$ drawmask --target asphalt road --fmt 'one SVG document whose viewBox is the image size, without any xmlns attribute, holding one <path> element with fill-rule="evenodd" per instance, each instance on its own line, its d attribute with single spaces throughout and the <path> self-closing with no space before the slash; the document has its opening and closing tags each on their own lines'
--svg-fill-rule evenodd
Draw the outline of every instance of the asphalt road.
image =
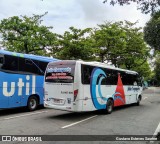
<svg viewBox="0 0 160 144">
<path fill-rule="evenodd" d="M 123 107 L 119 107 L 114 110 L 112 114 L 106 115 L 101 112 L 72 113 L 70 112 L 56 110 L 50 109 L 43 109 L 41 108 L 34 112 L 28 112 L 24 109 L 0 110 L 0 135 L 90 135 L 148 135 L 152 135 L 156 132 L 160 130 L 160 88 L 151 87 L 143 92 L 143 98 L 140 106 L 131 105 Z M 95 141 L 97 142 L 91 141 L 87 141 L 85 142 L 77 142 L 80 143 L 87 143 L 85 144 L 92 143 L 114 143 L 118 144 L 129 143 L 149 143 L 143 141 L 129 142 L 121 141 L 113 142 L 99 141 L 101 142 Z M 64 143 L 63 141 L 61 142 L 57 141 L 51 142 L 41 142 L 44 143 Z M 66 143 L 74 143 L 76 142 L 67 141 Z M 20 142 L 12 142 L 15 143 L 22 143 Z"/>
</svg>

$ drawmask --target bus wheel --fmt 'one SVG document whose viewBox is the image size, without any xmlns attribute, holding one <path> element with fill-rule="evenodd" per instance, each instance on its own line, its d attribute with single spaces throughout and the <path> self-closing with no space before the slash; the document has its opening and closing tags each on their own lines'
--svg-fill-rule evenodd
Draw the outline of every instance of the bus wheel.
<svg viewBox="0 0 160 144">
<path fill-rule="evenodd" d="M 112 99 L 108 99 L 106 107 L 106 112 L 107 114 L 111 114 L 113 110 L 113 100 Z"/>
<path fill-rule="evenodd" d="M 141 99 L 139 95 L 136 105 L 137 106 L 141 105 L 140 104 Z"/>
<path fill-rule="evenodd" d="M 36 109 L 38 105 L 38 101 L 37 97 L 33 96 L 31 96 L 28 100 L 27 106 L 29 111 L 33 111 L 36 110 Z"/>
</svg>

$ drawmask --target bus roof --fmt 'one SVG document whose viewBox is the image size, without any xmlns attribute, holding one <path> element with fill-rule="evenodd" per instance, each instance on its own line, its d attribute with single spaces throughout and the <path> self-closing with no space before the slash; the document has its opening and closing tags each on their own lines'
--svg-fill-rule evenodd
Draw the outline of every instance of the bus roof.
<svg viewBox="0 0 160 144">
<path fill-rule="evenodd" d="M 82 64 L 94 66 L 107 68 L 120 71 L 123 71 L 130 74 L 139 74 L 135 71 L 133 71 L 119 68 L 109 65 L 105 63 L 97 62 L 94 61 L 90 62 L 86 62 L 82 60 L 64 60 L 60 62 L 66 62 L 67 63 L 76 61 L 77 62 Z"/>
<path fill-rule="evenodd" d="M 35 55 L 31 54 L 25 54 L 14 52 L 12 52 L 4 50 L 0 50 L 0 54 L 8 55 L 20 57 L 25 58 L 36 60 L 41 61 L 48 62 L 59 61 L 59 59 L 53 58 L 42 56 Z"/>
<path fill-rule="evenodd" d="M 135 71 L 133 71 L 119 68 L 115 67 L 111 65 L 105 64 L 107 63 L 96 62 L 92 61 L 94 62 L 86 62 L 83 61 L 79 62 L 87 65 L 91 65 L 101 67 L 103 67 L 111 69 L 119 70 L 120 71 L 124 71 L 128 73 L 135 74 L 139 74 Z"/>
</svg>

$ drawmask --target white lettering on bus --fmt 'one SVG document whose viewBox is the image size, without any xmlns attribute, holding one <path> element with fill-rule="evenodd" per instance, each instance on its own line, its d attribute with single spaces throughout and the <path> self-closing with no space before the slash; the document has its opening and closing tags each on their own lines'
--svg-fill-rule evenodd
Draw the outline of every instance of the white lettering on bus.
<svg viewBox="0 0 160 144">
<path fill-rule="evenodd" d="M 54 67 L 56 68 L 48 68 L 47 71 L 48 73 L 55 72 L 71 72 L 71 68 L 69 67 L 64 68 L 60 68 Z"/>
<path fill-rule="evenodd" d="M 15 93 L 15 91 L 16 87 L 15 89 L 16 82 L 11 82 L 11 85 L 8 84 L 8 82 L 3 82 L 3 95 L 9 97 L 14 95 Z M 28 82 L 24 83 L 22 78 L 19 78 L 18 81 L 17 85 L 18 87 L 18 96 L 22 96 L 22 90 L 25 85 L 26 89 L 25 91 L 27 96 L 28 94 L 29 96 L 30 87 L 30 83 Z M 35 87 L 36 77 L 34 76 L 32 76 L 32 94 L 35 94 Z M 28 74 L 26 77 L 26 80 L 30 80 L 30 76 Z M 8 90 L 9 88 L 10 90 L 10 91 Z"/>
</svg>

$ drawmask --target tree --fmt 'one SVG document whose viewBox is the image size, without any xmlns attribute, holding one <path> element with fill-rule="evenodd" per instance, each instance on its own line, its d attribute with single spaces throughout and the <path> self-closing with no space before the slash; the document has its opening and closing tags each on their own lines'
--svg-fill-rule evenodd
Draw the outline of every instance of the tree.
<svg viewBox="0 0 160 144">
<path fill-rule="evenodd" d="M 126 46 L 123 51 L 123 53 L 121 57 L 120 66 L 122 63 L 122 65 L 124 64 L 127 69 L 133 69 L 134 67 L 138 67 L 146 63 L 148 59 L 149 57 L 150 59 L 150 48 L 148 47 L 147 46 L 143 38 L 143 32 L 141 32 L 142 28 L 139 28 L 135 27 L 135 26 L 137 22 L 133 23 L 129 22 L 130 21 L 125 21 L 125 24 L 122 26 L 124 31 L 125 31 L 126 37 L 125 42 L 126 40 Z"/>
<path fill-rule="evenodd" d="M 160 87 L 160 55 L 158 54 L 156 58 L 154 71 L 155 75 L 154 76 L 154 80 L 157 86 L 158 84 Z"/>
<path fill-rule="evenodd" d="M 120 22 L 111 23 L 109 22 L 105 22 L 104 24 L 98 25 L 98 26 L 92 34 L 92 36 L 94 40 L 94 45 L 97 50 L 97 51 L 96 55 L 100 58 L 101 62 L 107 61 L 110 62 L 116 66 L 118 66 L 118 62 L 121 51 L 123 51 L 123 49 L 125 46 L 125 35 L 124 31 L 120 27 L 122 23 Z"/>
<path fill-rule="evenodd" d="M 157 9 L 160 5 L 160 0 L 110 0 L 110 4 L 114 6 L 115 4 L 119 4 L 121 6 L 130 4 L 132 2 L 137 3 L 138 7 L 138 10 L 139 8 L 142 12 L 143 13 L 147 14 L 148 13 L 152 13 L 156 12 Z M 105 0 L 103 2 L 105 3 L 109 0 Z"/>
<path fill-rule="evenodd" d="M 156 13 L 152 15 L 151 19 L 147 22 L 145 27 L 144 28 L 144 38 L 148 45 L 150 45 L 153 49 L 158 50 L 160 50 L 160 11 L 156 12 Z"/>
<path fill-rule="evenodd" d="M 56 40 L 56 34 L 53 33 L 49 30 L 53 27 L 48 27 L 41 25 L 42 20 L 41 19 L 43 16 L 47 14 L 46 12 L 44 15 L 33 15 L 32 17 L 22 16 L 21 17 L 15 16 L 11 17 L 7 19 L 3 19 L 0 23 L 0 32 L 2 36 L 2 45 L 8 50 L 14 51 L 16 52 L 29 53 L 45 55 L 48 48 L 53 47 L 54 43 Z"/>
<path fill-rule="evenodd" d="M 82 29 L 84 30 L 73 28 L 75 27 L 70 27 L 69 30 L 71 31 L 65 31 L 64 35 L 59 35 L 59 41 L 60 45 L 59 48 L 59 52 L 57 53 L 58 57 L 58 58 L 63 59 L 74 59 L 91 60 L 93 57 L 93 51 L 92 44 L 90 36 L 90 28 Z"/>
<path fill-rule="evenodd" d="M 119 67 L 123 66 L 123 68 L 131 69 L 138 66 L 138 64 L 141 65 L 146 62 L 150 54 L 149 55 L 149 50 L 150 50 L 146 45 L 143 39 L 143 33 L 141 32 L 141 28 L 135 28 L 136 23 L 132 23 L 127 21 L 124 22 L 126 23 L 121 22 L 111 23 L 106 22 L 105 24 L 99 25 L 99 28 L 95 30 L 95 31 L 92 36 L 94 40 L 95 46 L 96 48 L 97 46 L 97 56 L 99 56 L 102 62 L 106 61 L 111 63 L 115 66 Z M 139 62 L 137 65 L 137 61 Z"/>
</svg>

